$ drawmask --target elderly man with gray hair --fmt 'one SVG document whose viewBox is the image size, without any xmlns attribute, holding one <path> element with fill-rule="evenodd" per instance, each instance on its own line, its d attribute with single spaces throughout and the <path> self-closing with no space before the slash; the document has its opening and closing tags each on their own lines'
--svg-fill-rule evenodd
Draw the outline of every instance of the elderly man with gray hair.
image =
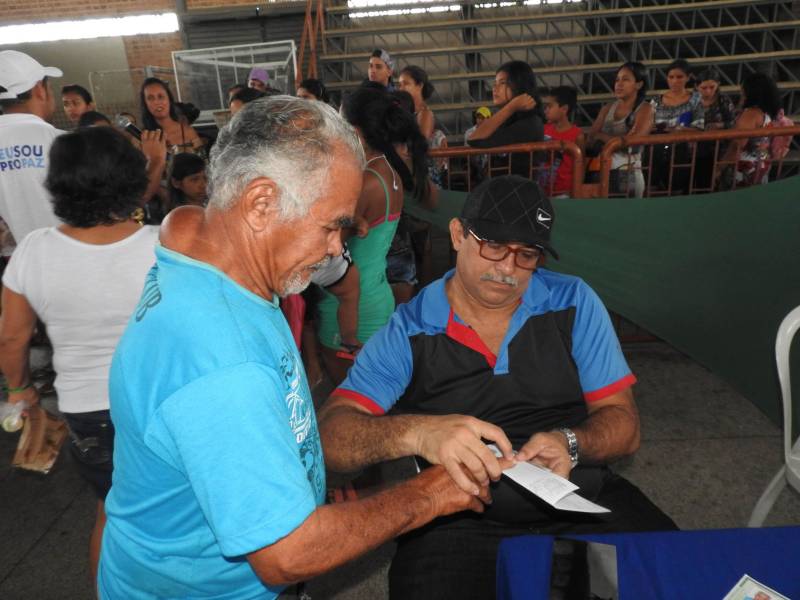
<svg viewBox="0 0 800 600">
<path fill-rule="evenodd" d="M 248 104 L 221 133 L 211 155 L 209 208 L 183 207 L 173 211 L 163 226 L 155 264 L 146 280 L 141 300 L 117 349 L 110 376 L 111 415 L 117 431 L 113 485 L 106 504 L 107 515 L 98 585 L 101 598 L 275 598 L 285 585 L 316 576 L 436 517 L 467 509 L 481 511 L 489 493 L 485 486 L 473 495 L 461 491 L 442 468 L 425 473 L 390 490 L 359 501 L 323 506 L 326 491 L 324 463 L 312 400 L 298 353 L 278 305 L 278 297 L 302 291 L 317 268 L 342 251 L 340 230 L 352 223 L 366 159 L 355 131 L 325 104 L 279 95 Z"/>
</svg>

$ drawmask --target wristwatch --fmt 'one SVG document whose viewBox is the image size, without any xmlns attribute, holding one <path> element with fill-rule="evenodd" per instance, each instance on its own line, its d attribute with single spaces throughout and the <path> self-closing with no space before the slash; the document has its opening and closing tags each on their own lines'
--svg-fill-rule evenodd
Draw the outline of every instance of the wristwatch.
<svg viewBox="0 0 800 600">
<path fill-rule="evenodd" d="M 573 468 L 578 464 L 579 456 L 579 450 L 577 438 L 574 432 L 568 428 L 558 428 L 557 431 L 563 434 L 566 438 L 568 446 L 568 452 L 571 462 L 571 467 Z"/>
</svg>

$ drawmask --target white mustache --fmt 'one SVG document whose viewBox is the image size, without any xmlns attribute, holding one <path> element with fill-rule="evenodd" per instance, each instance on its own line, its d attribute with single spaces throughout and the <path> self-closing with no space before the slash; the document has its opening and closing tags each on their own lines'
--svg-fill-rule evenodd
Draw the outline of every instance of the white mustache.
<svg viewBox="0 0 800 600">
<path fill-rule="evenodd" d="M 518 286 L 518 281 L 516 277 L 511 276 L 507 276 L 495 275 L 491 273 L 484 273 L 480 278 L 481 281 L 491 281 L 503 284 L 509 285 L 515 288 Z"/>
</svg>

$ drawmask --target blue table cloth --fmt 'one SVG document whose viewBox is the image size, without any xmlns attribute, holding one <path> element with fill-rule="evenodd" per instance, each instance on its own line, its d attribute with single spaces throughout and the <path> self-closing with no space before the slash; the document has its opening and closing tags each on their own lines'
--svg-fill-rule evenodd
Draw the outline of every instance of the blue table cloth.
<svg viewBox="0 0 800 600">
<path fill-rule="evenodd" d="M 665 599 L 722 599 L 745 573 L 787 597 L 800 599 L 800 527 L 768 528 L 564 536 L 576 539 L 616 545 L 620 600 Z M 548 598 L 553 536 L 522 536 L 504 540 L 499 547 L 497 565 L 497 594 L 499 600 L 539 600 Z"/>
</svg>

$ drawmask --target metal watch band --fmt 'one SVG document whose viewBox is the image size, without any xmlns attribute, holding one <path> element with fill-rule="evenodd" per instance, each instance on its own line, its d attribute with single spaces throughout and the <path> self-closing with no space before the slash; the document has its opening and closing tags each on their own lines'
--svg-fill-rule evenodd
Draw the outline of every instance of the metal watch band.
<svg viewBox="0 0 800 600">
<path fill-rule="evenodd" d="M 579 452 L 578 444 L 576 435 L 571 429 L 565 428 L 556 429 L 566 437 L 568 445 L 568 451 L 572 464 L 572 468 L 578 464 Z"/>
</svg>

